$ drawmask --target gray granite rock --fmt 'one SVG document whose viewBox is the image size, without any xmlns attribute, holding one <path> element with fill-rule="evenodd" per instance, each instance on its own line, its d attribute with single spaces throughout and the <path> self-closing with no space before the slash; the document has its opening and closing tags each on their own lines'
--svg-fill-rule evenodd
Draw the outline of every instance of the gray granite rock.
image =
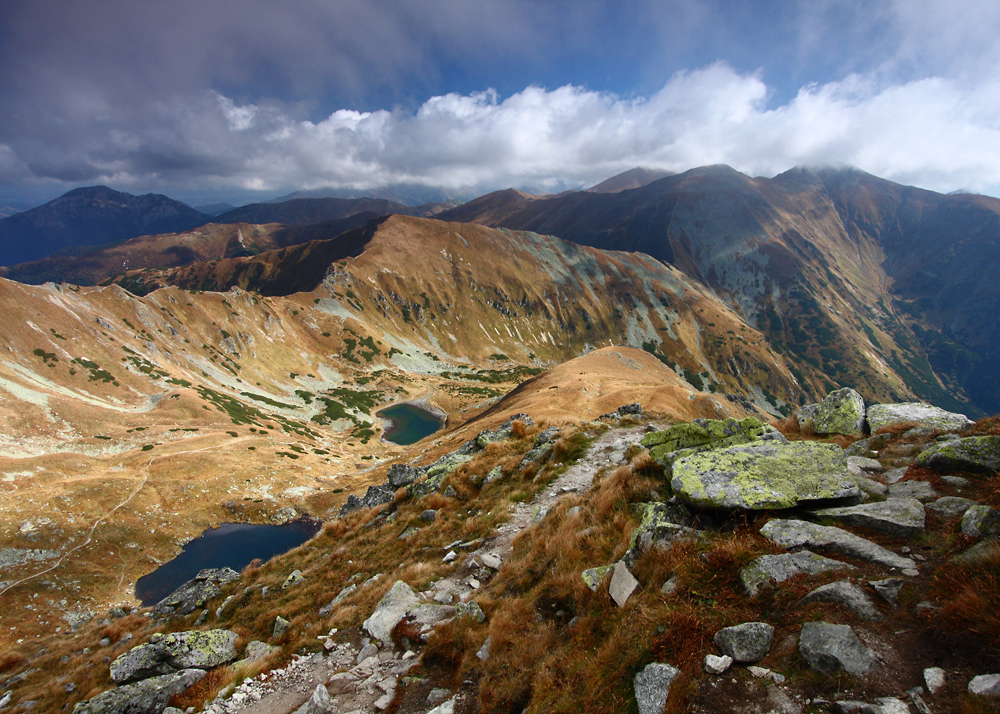
<svg viewBox="0 0 1000 714">
<path fill-rule="evenodd" d="M 330 714 L 334 711 L 329 693 L 324 684 L 318 684 L 309 699 L 301 706 L 295 710 L 294 714 Z"/>
<path fill-rule="evenodd" d="M 229 568 L 201 570 L 192 580 L 187 581 L 166 597 L 154 605 L 152 612 L 153 618 L 169 618 L 186 615 L 204 607 L 208 601 L 222 594 L 222 587 L 229 583 L 239 579 L 239 573 Z"/>
<path fill-rule="evenodd" d="M 799 642 L 799 652 L 812 668 L 829 675 L 846 673 L 858 676 L 865 675 L 876 667 L 877 661 L 874 653 L 858 639 L 852 628 L 845 625 L 837 625 L 824 622 L 809 622 L 802 626 Z"/>
<path fill-rule="evenodd" d="M 917 465 L 945 471 L 950 470 L 985 471 L 990 472 L 1000 470 L 1000 436 L 976 436 L 933 444 L 919 454 L 916 461 Z"/>
<path fill-rule="evenodd" d="M 152 636 L 150 642 L 133 648 L 116 659 L 111 665 L 111 678 L 119 685 L 182 670 L 196 668 L 206 670 L 233 661 L 237 655 L 235 644 L 239 636 L 235 632 L 220 629 L 205 631 L 191 631 Z"/>
<path fill-rule="evenodd" d="M 73 714 L 161 714 L 174 696 L 184 692 L 205 677 L 206 671 L 198 669 L 191 669 L 154 677 L 108 690 L 85 702 L 78 703 L 73 710 Z"/>
<path fill-rule="evenodd" d="M 798 575 L 816 575 L 826 572 L 840 570 L 853 570 L 855 566 L 815 554 L 807 550 L 801 550 L 797 552 L 762 556 L 753 561 L 741 570 L 740 579 L 748 595 L 754 598 L 766 586 L 782 582 Z"/>
<path fill-rule="evenodd" d="M 836 527 L 816 525 L 805 521 L 776 519 L 769 522 L 759 532 L 780 547 L 788 549 L 805 548 L 814 551 L 832 552 L 894 568 L 911 569 L 916 568 L 916 563 L 910 559 L 898 555 L 870 541 Z"/>
<path fill-rule="evenodd" d="M 895 606 L 902 588 L 910 581 L 900 578 L 887 578 L 875 581 L 869 581 L 869 583 L 880 597 L 891 605 Z"/>
<path fill-rule="evenodd" d="M 879 404 L 868 406 L 867 419 L 872 434 L 882 428 L 908 423 L 915 423 L 928 428 L 939 431 L 957 431 L 967 427 L 973 423 L 964 414 L 952 413 L 928 404 L 916 402 L 911 403 Z"/>
<path fill-rule="evenodd" d="M 616 604 L 620 607 L 624 606 L 629 598 L 639 585 L 638 582 L 628 569 L 624 562 L 620 561 L 614 565 L 614 569 L 609 587 L 609 593 Z"/>
<path fill-rule="evenodd" d="M 973 695 L 992 698 L 996 697 L 1000 697 L 1000 674 L 989 674 L 975 676 L 968 684 L 968 692 Z"/>
<path fill-rule="evenodd" d="M 727 671 L 734 661 L 732 657 L 725 655 L 720 656 L 709 654 L 705 656 L 703 663 L 703 669 L 710 674 L 720 675 Z"/>
<path fill-rule="evenodd" d="M 635 675 L 633 685 L 639 714 L 661 714 L 666 703 L 672 683 L 681 674 L 680 670 L 668 664 L 662 663 L 651 663 Z"/>
<path fill-rule="evenodd" d="M 1000 534 L 1000 511 L 986 505 L 974 505 L 967 509 L 962 517 L 961 528 L 963 535 L 976 538 L 991 537 Z"/>
<path fill-rule="evenodd" d="M 851 526 L 860 527 L 895 536 L 911 538 L 923 533 L 925 526 L 925 512 L 921 502 L 911 498 L 890 498 L 885 501 L 863 504 L 855 506 L 827 508 L 813 511 L 817 517 L 828 519 Z"/>
<path fill-rule="evenodd" d="M 972 506 L 977 505 L 977 502 L 969 499 L 951 496 L 944 496 L 928 504 L 927 508 L 933 511 L 943 518 L 949 519 L 957 517 L 963 514 Z"/>
<path fill-rule="evenodd" d="M 923 480 L 908 480 L 895 483 L 888 486 L 887 494 L 889 498 L 908 498 L 915 499 L 923 503 L 929 502 L 937 498 L 938 496 L 931 483 Z"/>
<path fill-rule="evenodd" d="M 412 610 L 419 606 L 420 602 L 413 590 L 405 582 L 398 580 L 379 602 L 372 614 L 363 624 L 363 628 L 374 638 L 386 644 L 392 644 L 391 634 L 396 625 Z"/>
<path fill-rule="evenodd" d="M 860 435 L 865 431 L 865 421 L 866 411 L 863 398 L 854 389 L 845 388 L 830 393 L 811 410 L 811 422 L 814 433 L 821 435 L 833 434 Z"/>
<path fill-rule="evenodd" d="M 774 640 L 774 627 L 764 622 L 748 622 L 719 630 L 714 636 L 713 641 L 718 648 L 726 655 L 731 656 L 736 663 L 755 663 L 766 657 L 769 653 Z"/>
<path fill-rule="evenodd" d="M 882 620 L 882 615 L 868 596 L 860 587 L 846 580 L 826 584 L 815 589 L 800 600 L 798 605 L 804 605 L 817 602 L 834 603 L 842 606 L 849 610 L 862 619 L 873 621 Z"/>
</svg>

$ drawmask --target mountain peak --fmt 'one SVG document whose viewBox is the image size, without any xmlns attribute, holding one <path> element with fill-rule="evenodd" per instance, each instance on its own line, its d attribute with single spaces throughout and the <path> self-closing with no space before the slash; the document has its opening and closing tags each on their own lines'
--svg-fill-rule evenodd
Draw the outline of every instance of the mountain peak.
<svg viewBox="0 0 1000 714">
<path fill-rule="evenodd" d="M 642 187 L 662 178 L 673 175 L 675 172 L 661 170 L 642 167 L 637 167 L 611 177 L 587 189 L 586 192 L 597 193 L 615 193 L 631 189 Z"/>
</svg>

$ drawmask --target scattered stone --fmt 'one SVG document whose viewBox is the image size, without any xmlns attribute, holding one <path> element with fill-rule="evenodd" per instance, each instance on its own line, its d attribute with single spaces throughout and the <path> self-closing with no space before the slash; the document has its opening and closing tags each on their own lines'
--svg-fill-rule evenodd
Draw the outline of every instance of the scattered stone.
<svg viewBox="0 0 1000 714">
<path fill-rule="evenodd" d="M 433 598 L 435 602 L 445 605 L 449 605 L 455 602 L 455 598 L 454 594 L 446 590 L 443 590 L 436 593 Z"/>
<path fill-rule="evenodd" d="M 186 691 L 206 676 L 206 671 L 199 669 L 189 669 L 178 672 L 154 677 L 108 690 L 85 702 L 78 703 L 73 709 L 73 714 L 161 714 L 173 697 Z"/>
<path fill-rule="evenodd" d="M 285 589 L 291 586 L 296 585 L 304 581 L 305 579 L 304 575 L 302 574 L 300 570 L 295 570 L 288 576 L 282 586 L 282 589 Z"/>
<path fill-rule="evenodd" d="M 634 564 L 640 555 L 653 548 L 665 548 L 677 539 L 698 537 L 700 532 L 688 526 L 695 520 L 688 507 L 675 501 L 639 503 L 633 507 L 640 522 L 630 537 L 630 546 L 623 560 L 628 564 Z"/>
<path fill-rule="evenodd" d="M 426 700 L 427 704 L 434 706 L 445 700 L 451 692 L 449 690 L 441 688 L 434 688 L 428 695 Z"/>
<path fill-rule="evenodd" d="M 969 485 L 969 480 L 963 477 L 951 475 L 943 475 L 941 479 L 950 485 L 959 489 Z"/>
<path fill-rule="evenodd" d="M 800 548 L 833 552 L 895 568 L 915 568 L 915 562 L 896 554 L 870 541 L 838 528 L 830 526 L 822 526 L 799 520 L 774 519 L 766 524 L 759 533 L 779 546 L 787 549 Z"/>
<path fill-rule="evenodd" d="M 630 572 L 622 560 L 615 564 L 614 569 L 609 587 L 609 593 L 613 600 L 619 607 L 623 607 L 633 592 L 639 587 L 639 583 Z"/>
<path fill-rule="evenodd" d="M 753 676 L 757 678 L 770 678 L 775 684 L 782 684 L 785 680 L 784 676 L 769 669 L 753 665 L 747 667 L 748 672 Z"/>
<path fill-rule="evenodd" d="M 929 504 L 927 507 L 942 517 L 946 519 L 954 518 L 963 514 L 972 506 L 977 505 L 977 502 L 969 499 L 951 496 L 944 496 Z"/>
<path fill-rule="evenodd" d="M 918 455 L 916 461 L 917 465 L 944 471 L 954 470 L 969 471 L 1000 471 L 1000 436 L 975 436 L 933 444 Z"/>
<path fill-rule="evenodd" d="M 388 483 L 391 488 L 396 489 L 406 486 L 414 482 L 424 471 L 411 465 L 397 464 L 390 467 L 387 476 Z"/>
<path fill-rule="evenodd" d="M 467 618 L 481 624 L 485 622 L 487 618 L 480 606 L 475 600 L 470 600 L 469 602 L 459 603 L 455 606 L 456 616 L 459 618 Z"/>
<path fill-rule="evenodd" d="M 481 648 L 476 652 L 476 656 L 479 660 L 484 661 L 488 661 L 490 654 L 490 648 L 492 641 L 492 637 L 490 634 L 487 638 Z"/>
<path fill-rule="evenodd" d="M 876 705 L 882 714 L 910 714 L 910 709 L 906 702 L 894 697 L 880 697 L 875 700 Z"/>
<path fill-rule="evenodd" d="M 379 602 L 371 616 L 363 624 L 363 628 L 373 637 L 386 644 L 392 644 L 391 634 L 396 625 L 406 616 L 409 610 L 414 609 L 420 604 L 418 598 L 409 585 L 399 579 Z"/>
<path fill-rule="evenodd" d="M 634 676 L 634 692 L 638 706 L 639 714 L 661 714 L 666 703 L 672 682 L 681 674 L 680 670 L 668 664 L 662 663 L 651 663 Z"/>
<path fill-rule="evenodd" d="M 808 501 L 859 498 L 860 491 L 852 476 L 847 471 L 846 459 L 841 448 L 836 445 L 805 441 L 791 443 L 763 442 L 708 451 L 680 459 L 673 464 L 671 485 L 678 498 L 699 508 L 763 510 L 789 508 Z"/>
<path fill-rule="evenodd" d="M 801 574 L 814 575 L 837 570 L 853 570 L 855 566 L 824 557 L 806 550 L 791 553 L 760 556 L 740 571 L 740 579 L 749 597 L 756 597 L 766 585 L 779 583 Z"/>
<path fill-rule="evenodd" d="M 867 416 L 868 425 L 873 433 L 883 428 L 911 422 L 938 431 L 957 431 L 968 427 L 973 422 L 964 415 L 950 412 L 928 404 L 916 402 L 907 403 L 871 405 L 868 409 Z"/>
<path fill-rule="evenodd" d="M 845 449 L 845 455 L 850 456 L 860 456 L 873 457 L 878 455 L 878 452 L 885 448 L 892 438 L 891 434 L 877 434 L 870 437 L 856 441 Z"/>
<path fill-rule="evenodd" d="M 279 639 L 286 634 L 290 626 L 290 622 L 280 615 L 275 618 L 272 634 L 272 639 Z"/>
<path fill-rule="evenodd" d="M 423 511 L 420 515 L 421 520 L 428 522 L 435 522 L 437 514 L 437 510 L 433 509 L 429 509 Z"/>
<path fill-rule="evenodd" d="M 243 661 L 249 663 L 262 661 L 274 653 L 281 649 L 263 642 L 254 640 L 247 644 L 244 650 Z"/>
<path fill-rule="evenodd" d="M 428 714 L 454 714 L 456 702 L 456 698 L 453 698 L 439 705 L 426 713 Z"/>
<path fill-rule="evenodd" d="M 930 482 L 919 480 L 908 480 L 889 485 L 887 493 L 890 498 L 911 499 L 915 499 L 925 503 L 936 499 L 938 495 Z"/>
<path fill-rule="evenodd" d="M 961 531 L 964 536 L 979 538 L 994 536 L 1000 534 L 1000 511 L 986 505 L 974 505 L 966 510 L 961 521 Z"/>
<path fill-rule="evenodd" d="M 600 583 L 606 575 L 614 566 L 606 565 L 586 570 L 581 573 L 581 577 L 585 583 L 592 591 L 596 591 Z"/>
<path fill-rule="evenodd" d="M 863 398 L 853 389 L 845 388 L 829 393 L 819 404 L 809 405 L 799 410 L 799 423 L 801 427 L 811 422 L 813 432 L 819 435 L 837 434 L 852 435 L 860 435 L 864 433 L 866 412 Z"/>
<path fill-rule="evenodd" d="M 294 714 L 330 714 L 333 710 L 332 704 L 329 693 L 324 684 L 318 684 L 309 699 L 302 706 L 295 710 Z"/>
<path fill-rule="evenodd" d="M 454 550 L 450 550 L 443 558 L 442 561 L 445 563 L 450 563 L 457 559 L 458 555 Z"/>
<path fill-rule="evenodd" d="M 974 677 L 968 684 L 968 693 L 973 695 L 987 697 L 1000 697 L 1000 674 L 989 674 Z"/>
<path fill-rule="evenodd" d="M 773 684 L 767 687 L 769 714 L 802 714 L 803 708 L 792 700 L 787 693 L 777 686 Z"/>
<path fill-rule="evenodd" d="M 868 472 L 873 472 L 877 473 L 882 472 L 883 466 L 878 460 L 862 456 L 847 456 L 848 468 L 853 467 L 861 471 Z"/>
<path fill-rule="evenodd" d="M 710 674 L 720 675 L 727 671 L 734 661 L 732 657 L 725 655 L 720 656 L 709 654 L 705 656 L 703 666 L 705 671 Z"/>
<path fill-rule="evenodd" d="M 885 501 L 846 507 L 824 508 L 813 512 L 817 517 L 830 519 L 852 526 L 865 528 L 890 535 L 911 538 L 923 532 L 925 527 L 925 512 L 921 502 L 911 498 L 890 498 Z"/>
<path fill-rule="evenodd" d="M 151 613 L 154 618 L 169 618 L 187 615 L 198 609 L 202 609 L 208 601 L 222 594 L 222 586 L 239 579 L 239 573 L 229 568 L 203 569 L 193 579 L 186 582 L 154 606 Z"/>
<path fill-rule="evenodd" d="M 774 627 L 764 622 L 748 622 L 734 626 L 723 628 L 715 634 L 713 641 L 720 650 L 738 663 L 755 663 L 766 657 L 769 653 L 774 640 Z"/>
<path fill-rule="evenodd" d="M 799 602 L 799 606 L 817 602 L 835 603 L 843 606 L 862 619 L 873 621 L 881 620 L 882 616 L 869 597 L 861 588 L 847 580 L 843 580 L 827 584 L 817 588 L 802 598 Z"/>
<path fill-rule="evenodd" d="M 888 487 L 884 484 L 873 479 L 862 476 L 856 476 L 855 481 L 862 492 L 868 496 L 874 498 L 881 498 L 885 497 L 888 491 Z"/>
<path fill-rule="evenodd" d="M 355 664 L 360 664 L 370 657 L 375 657 L 378 653 L 378 648 L 373 642 L 367 642 L 361 649 L 355 659 Z"/>
<path fill-rule="evenodd" d="M 857 676 L 864 675 L 873 669 L 877 662 L 874 653 L 858 639 L 852 628 L 846 625 L 837 625 L 824 622 L 809 622 L 802 626 L 799 642 L 799 652 L 812 668 L 829 675 L 834 675 L 843 672 Z"/>
<path fill-rule="evenodd" d="M 498 571 L 502 563 L 501 559 L 497 555 L 490 553 L 485 553 L 481 558 L 483 565 L 491 570 Z"/>
<path fill-rule="evenodd" d="M 679 584 L 676 576 L 673 576 L 666 580 L 663 584 L 660 589 L 661 593 L 668 596 L 676 592 Z"/>
<path fill-rule="evenodd" d="M 886 483 L 890 485 L 897 483 L 903 479 L 908 471 L 908 467 L 897 467 L 884 472 L 883 477 Z"/>
<path fill-rule="evenodd" d="M 946 674 L 945 670 L 939 667 L 932 667 L 924 670 L 923 673 L 924 680 L 928 691 L 933 697 L 945 684 Z"/>
</svg>

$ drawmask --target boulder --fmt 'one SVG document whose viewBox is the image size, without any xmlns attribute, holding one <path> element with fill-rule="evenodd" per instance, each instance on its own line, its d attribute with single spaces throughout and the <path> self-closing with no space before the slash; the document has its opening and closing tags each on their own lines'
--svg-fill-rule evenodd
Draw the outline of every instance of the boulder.
<svg viewBox="0 0 1000 714">
<path fill-rule="evenodd" d="M 898 555 L 870 541 L 836 527 L 813 524 L 805 521 L 789 519 L 776 519 L 769 522 L 759 532 L 780 547 L 788 549 L 804 548 L 836 553 L 866 561 L 878 563 L 892 568 L 911 569 L 917 567 L 913 560 Z"/>
<path fill-rule="evenodd" d="M 363 622 L 363 628 L 374 638 L 386 644 L 392 644 L 391 634 L 396 625 L 412 610 L 419 606 L 419 600 L 414 592 L 407 583 L 400 580 L 395 582 L 391 589 L 384 595 L 369 618 Z"/>
<path fill-rule="evenodd" d="M 409 485 L 415 481 L 424 471 L 408 464 L 397 464 L 390 467 L 387 476 L 389 486 L 394 489 Z"/>
<path fill-rule="evenodd" d="M 807 550 L 802 550 L 797 552 L 762 556 L 753 561 L 741 570 L 740 578 L 744 588 L 750 597 L 754 597 L 767 585 L 779 583 L 799 575 L 817 575 L 828 571 L 845 570 L 853 570 L 854 566 L 818 555 Z"/>
<path fill-rule="evenodd" d="M 364 508 L 364 503 L 361 498 L 354 494 L 350 494 L 338 514 L 340 518 L 343 518 L 351 513 L 355 512 Z"/>
<path fill-rule="evenodd" d="M 865 427 L 865 406 L 863 398 L 854 389 L 846 388 L 829 393 L 820 403 L 800 409 L 800 414 L 805 410 L 807 417 L 799 420 L 801 427 L 811 422 L 814 433 L 822 435 L 834 434 L 853 435 L 863 435 Z"/>
<path fill-rule="evenodd" d="M 938 431 L 957 431 L 968 427 L 973 422 L 964 415 L 950 412 L 928 404 L 917 402 L 893 404 L 880 404 L 868 406 L 867 419 L 870 430 L 873 434 L 880 429 L 906 423 L 915 423 L 921 426 Z"/>
<path fill-rule="evenodd" d="M 395 489 L 385 485 L 374 485 L 369 487 L 365 495 L 362 499 L 363 505 L 368 508 L 373 508 L 379 505 L 389 503 L 393 500 L 395 493 Z"/>
<path fill-rule="evenodd" d="M 161 714 L 174 696 L 184 692 L 205 677 L 205 671 L 197 668 L 154 677 L 108 690 L 87 701 L 78 703 L 73 710 L 73 714 Z"/>
<path fill-rule="evenodd" d="M 843 451 L 836 445 L 802 441 L 790 443 L 763 442 L 707 451 L 680 459 L 673 464 L 671 484 L 676 497 L 698 508 L 762 510 L 789 508 L 808 501 L 859 498 L 860 490 L 848 471 Z"/>
<path fill-rule="evenodd" d="M 229 568 L 203 569 L 191 580 L 187 581 L 153 607 L 152 614 L 153 618 L 168 618 L 187 615 L 198 609 L 203 609 L 208 601 L 222 594 L 222 587 L 226 584 L 239 579 L 239 573 Z"/>
<path fill-rule="evenodd" d="M 877 660 L 874 653 L 858 639 L 852 628 L 845 625 L 837 625 L 824 622 L 809 622 L 802 626 L 799 642 L 799 652 L 812 668 L 829 675 L 845 673 L 860 676 L 868 673 L 875 667 Z"/>
<path fill-rule="evenodd" d="M 635 675 L 633 684 L 639 714 L 661 714 L 666 703 L 672 683 L 682 673 L 677 668 L 665 663 L 651 663 Z"/>
<path fill-rule="evenodd" d="M 235 645 L 238 638 L 237 633 L 227 630 L 216 629 L 207 631 L 194 631 L 174 633 L 164 636 L 154 635 L 148 643 L 133 648 L 116 659 L 111 665 L 111 677 L 118 685 L 182 670 L 195 668 L 207 670 L 234 660 L 238 654 Z"/>
<path fill-rule="evenodd" d="M 1000 674 L 988 674 L 975 676 L 968 684 L 968 693 L 976 696 L 989 697 L 1000 697 Z"/>
<path fill-rule="evenodd" d="M 847 525 L 865 528 L 890 535 L 908 538 L 915 537 L 925 530 L 925 514 L 923 505 L 919 500 L 908 498 L 889 498 L 888 500 L 847 507 L 839 507 L 820 509 L 813 512 L 819 518 L 830 519 Z"/>
<path fill-rule="evenodd" d="M 559 427 L 549 427 L 536 436 L 532 449 L 527 452 L 518 466 L 518 470 L 521 471 L 530 464 L 540 463 L 550 450 L 551 450 L 561 431 Z"/>
<path fill-rule="evenodd" d="M 974 505 L 966 510 L 961 521 L 961 530 L 963 535 L 978 538 L 995 536 L 1000 534 L 1000 511 L 986 505 Z"/>
<path fill-rule="evenodd" d="M 775 430 L 752 416 L 741 420 L 731 419 L 722 420 L 698 419 L 688 423 L 677 424 L 665 430 L 652 432 L 643 437 L 641 444 L 650 450 L 650 454 L 653 459 L 668 469 L 677 459 L 707 450 L 749 443 L 768 435 L 780 441 L 785 439 Z"/>
<path fill-rule="evenodd" d="M 935 443 L 919 454 L 916 460 L 916 465 L 938 470 L 993 471 L 1000 471 L 1000 436 L 976 436 Z"/>
<path fill-rule="evenodd" d="M 272 639 L 279 639 L 286 634 L 290 626 L 290 621 L 278 614 L 275 619 L 272 631 Z"/>
<path fill-rule="evenodd" d="M 945 496 L 938 499 L 927 505 L 927 508 L 933 511 L 943 518 L 948 519 L 954 518 L 963 514 L 972 506 L 977 505 L 977 502 L 970 499 L 950 496 Z"/>
<path fill-rule="evenodd" d="M 764 622 L 748 622 L 742 624 L 721 629 L 714 635 L 713 642 L 723 653 L 739 663 L 755 663 L 765 658 L 769 653 L 774 640 L 774 627 Z"/>
<path fill-rule="evenodd" d="M 698 537 L 700 532 L 690 527 L 695 518 L 684 504 L 675 501 L 653 502 L 636 504 L 633 508 L 640 521 L 630 537 L 630 546 L 624 558 L 627 564 L 633 564 L 641 554 L 653 548 L 666 547 L 677 539 Z"/>
<path fill-rule="evenodd" d="M 799 602 L 799 606 L 817 602 L 834 603 L 842 606 L 849 610 L 862 619 L 873 621 L 882 620 L 881 614 L 866 593 L 858 586 L 847 580 L 843 580 L 827 584 L 817 588 L 802 598 Z"/>
</svg>

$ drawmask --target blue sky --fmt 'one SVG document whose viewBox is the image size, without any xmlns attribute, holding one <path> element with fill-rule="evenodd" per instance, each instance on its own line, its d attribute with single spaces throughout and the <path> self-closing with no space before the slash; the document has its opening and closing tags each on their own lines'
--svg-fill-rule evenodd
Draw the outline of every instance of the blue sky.
<svg viewBox="0 0 1000 714">
<path fill-rule="evenodd" d="M 134 193 L 156 191 L 189 200 L 243 199 L 323 186 L 366 187 L 402 182 L 484 190 L 512 185 L 554 189 L 589 185 L 636 165 L 679 171 L 710 163 L 727 163 L 748 174 L 770 176 L 799 164 L 850 164 L 892 180 L 942 191 L 964 189 L 1000 196 L 1000 3 L 979 0 L 881 0 L 656 1 L 650 0 L 290 0 L 278 4 L 270 0 L 5 0 L 0 12 L 0 204 L 46 200 L 74 186 L 102 183 Z"/>
</svg>

